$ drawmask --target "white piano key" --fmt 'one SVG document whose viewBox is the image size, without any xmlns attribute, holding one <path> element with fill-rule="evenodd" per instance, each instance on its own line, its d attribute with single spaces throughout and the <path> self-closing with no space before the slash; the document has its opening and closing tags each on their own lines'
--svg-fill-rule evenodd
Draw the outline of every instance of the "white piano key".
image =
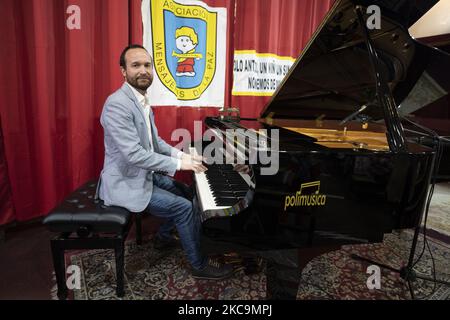
<svg viewBox="0 0 450 320">
<path fill-rule="evenodd" d="M 220 206 L 216 205 L 210 185 L 206 177 L 205 173 L 195 173 L 195 177 L 197 192 L 202 211 L 211 210 L 217 210 L 229 208 L 232 206 Z"/>
</svg>

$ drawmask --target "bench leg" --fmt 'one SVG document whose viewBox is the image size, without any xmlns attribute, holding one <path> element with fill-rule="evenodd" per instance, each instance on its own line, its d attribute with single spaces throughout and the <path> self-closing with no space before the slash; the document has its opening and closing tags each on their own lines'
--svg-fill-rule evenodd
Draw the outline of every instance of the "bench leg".
<svg viewBox="0 0 450 320">
<path fill-rule="evenodd" d="M 61 244 L 61 241 L 57 240 L 51 240 L 51 248 L 54 268 L 57 284 L 58 292 L 57 290 L 57 295 L 60 300 L 65 300 L 67 297 L 66 277 L 65 276 L 66 272 L 65 268 L 64 253 L 64 249 Z"/>
<path fill-rule="evenodd" d="M 142 218 L 143 214 L 142 213 L 139 213 L 135 214 L 136 234 L 136 243 L 139 245 L 143 244 L 142 243 Z"/>
<path fill-rule="evenodd" d="M 116 239 L 115 242 L 115 252 L 116 274 L 116 293 L 118 297 L 123 297 L 124 295 L 124 240 L 122 239 Z"/>
</svg>

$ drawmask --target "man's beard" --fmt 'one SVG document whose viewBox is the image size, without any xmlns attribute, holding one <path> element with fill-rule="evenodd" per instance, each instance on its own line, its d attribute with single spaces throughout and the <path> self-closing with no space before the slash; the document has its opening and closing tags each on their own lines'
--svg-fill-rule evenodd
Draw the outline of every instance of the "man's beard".
<svg viewBox="0 0 450 320">
<path fill-rule="evenodd" d="M 126 75 L 127 82 L 131 85 L 137 89 L 145 91 L 149 88 L 152 83 L 152 79 L 153 80 L 151 76 L 142 76 L 135 78 L 131 78 L 127 76 Z M 140 79 L 148 79 L 148 81 L 142 80 Z"/>
</svg>

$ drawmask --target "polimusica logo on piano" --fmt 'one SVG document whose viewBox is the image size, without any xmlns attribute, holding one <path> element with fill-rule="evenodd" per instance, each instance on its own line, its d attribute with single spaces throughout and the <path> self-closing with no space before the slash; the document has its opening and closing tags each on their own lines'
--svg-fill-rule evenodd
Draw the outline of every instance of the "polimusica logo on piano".
<svg viewBox="0 0 450 320">
<path fill-rule="evenodd" d="M 286 196 L 285 199 L 284 212 L 288 207 L 311 206 L 324 206 L 326 203 L 326 195 L 320 193 L 320 181 L 305 183 L 301 184 L 300 190 L 295 193 L 294 195 L 290 196 Z M 305 194 L 305 192 L 309 192 L 311 190 L 313 192 Z"/>
</svg>

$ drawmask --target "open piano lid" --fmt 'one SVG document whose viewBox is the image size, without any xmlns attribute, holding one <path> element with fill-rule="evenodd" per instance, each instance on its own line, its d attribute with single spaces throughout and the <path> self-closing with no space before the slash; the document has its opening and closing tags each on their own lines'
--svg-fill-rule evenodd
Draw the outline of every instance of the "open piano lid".
<svg viewBox="0 0 450 320">
<path fill-rule="evenodd" d="M 447 94 L 450 90 L 450 56 L 444 52 L 417 42 L 408 34 L 408 28 L 413 24 L 435 4 L 438 0 L 404 0 L 400 1 L 374 0 L 342 0 L 336 2 L 282 82 L 261 114 L 261 118 L 302 119 L 333 119 L 342 120 L 366 104 L 371 104 L 362 113 L 369 121 L 383 119 L 383 109 L 377 105 L 375 79 L 362 29 L 358 22 L 355 6 L 362 5 L 364 14 L 368 5 L 378 5 L 381 10 L 381 29 L 369 30 L 370 37 L 379 57 L 400 115 L 407 114 L 427 105 Z M 365 22 L 370 15 L 365 14 Z"/>
</svg>

